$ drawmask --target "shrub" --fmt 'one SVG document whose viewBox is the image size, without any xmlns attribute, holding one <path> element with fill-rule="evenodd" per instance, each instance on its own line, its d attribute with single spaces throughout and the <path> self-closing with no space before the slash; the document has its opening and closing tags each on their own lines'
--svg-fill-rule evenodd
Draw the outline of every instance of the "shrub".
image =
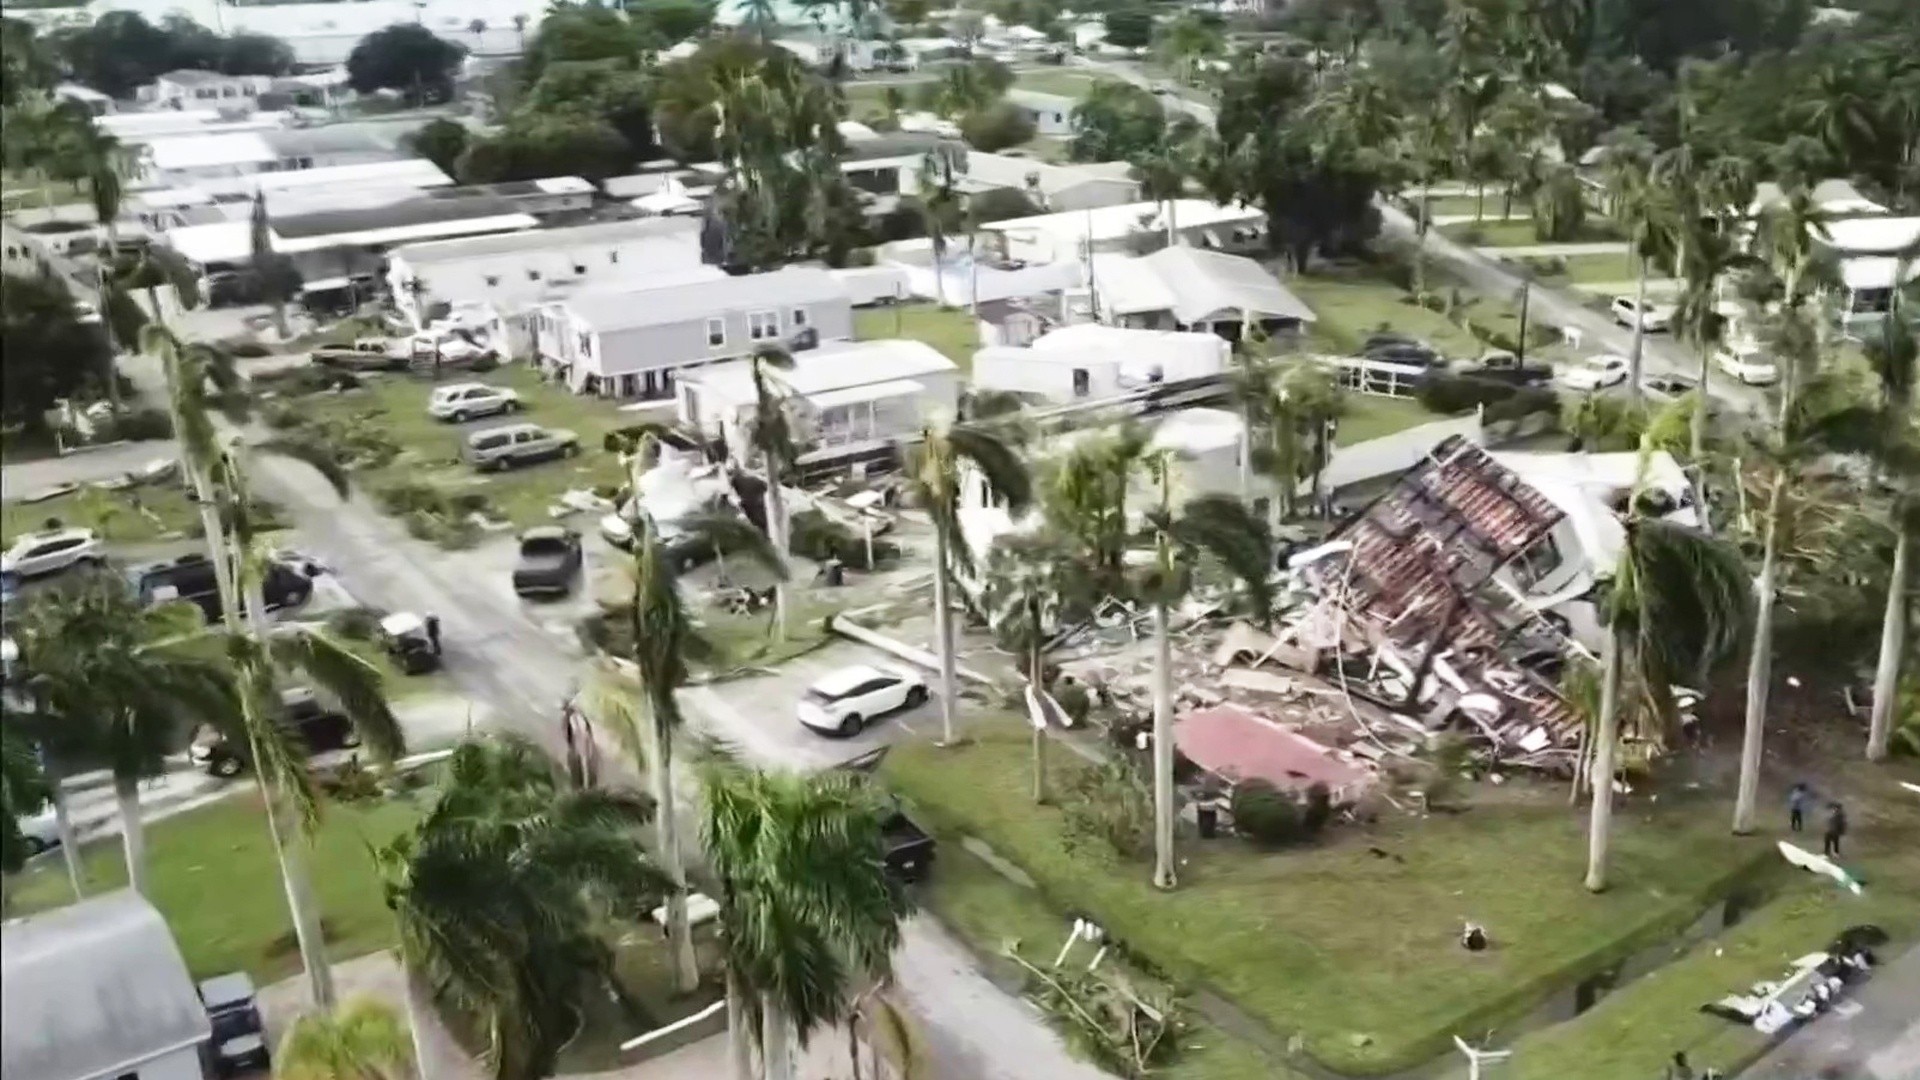
<svg viewBox="0 0 1920 1080">
<path fill-rule="evenodd" d="M 1429 376 L 1419 388 L 1418 398 L 1422 405 L 1433 412 L 1450 415 L 1466 412 L 1481 406 L 1490 406 L 1516 396 L 1517 387 L 1494 380 L 1470 376 L 1437 373 Z"/>
<path fill-rule="evenodd" d="M 1524 387 L 1516 389 L 1512 396 L 1488 405 L 1486 409 L 1485 418 L 1489 423 L 1516 420 L 1539 413 L 1551 413 L 1557 415 L 1559 410 L 1559 397 L 1554 391 L 1546 387 Z"/>
<path fill-rule="evenodd" d="M 285 401 L 270 401 L 262 410 L 262 420 L 271 428 L 278 430 L 287 430 L 303 426 L 308 419 L 305 413 Z"/>
<path fill-rule="evenodd" d="M 220 341 L 220 347 L 235 358 L 245 359 L 262 358 L 272 355 L 272 350 L 261 342 L 248 338 L 231 338 Z"/>
<path fill-rule="evenodd" d="M 257 373 L 250 377 L 251 384 L 259 391 L 283 397 L 299 397 L 319 393 L 355 389 L 364 385 L 359 376 L 351 372 L 336 371 L 321 367 L 309 365 Z"/>
<path fill-rule="evenodd" d="M 1092 847 L 1125 859 L 1142 859 L 1151 855 L 1153 847 L 1153 809 L 1150 789 L 1125 757 L 1113 757 L 1100 764 L 1075 771 L 1064 789 L 1062 801 L 1062 844 L 1070 852 Z"/>
<path fill-rule="evenodd" d="M 1071 718 L 1076 726 L 1084 725 L 1091 713 L 1092 701 L 1089 691 L 1077 681 L 1064 681 L 1054 685 L 1051 691 L 1052 695 L 1065 713 Z"/>
<path fill-rule="evenodd" d="M 364 607 L 353 607 L 339 610 L 328 615 L 326 622 L 328 630 L 338 637 L 352 641 L 371 642 L 377 637 L 383 613 L 375 609 Z"/>
<path fill-rule="evenodd" d="M 1486 237 L 1485 230 L 1478 226 L 1471 226 L 1460 231 L 1454 238 L 1456 242 L 1465 246 L 1480 246 L 1485 243 Z"/>
<path fill-rule="evenodd" d="M 432 485 L 413 481 L 399 481 L 379 488 L 375 493 L 376 498 L 386 513 L 394 515 L 405 515 L 417 512 L 446 513 L 451 509 L 448 499 L 440 489 Z"/>
<path fill-rule="evenodd" d="M 1325 783 L 1316 781 L 1307 789 L 1302 810 L 1302 824 L 1309 836 L 1317 836 L 1328 823 L 1332 815 L 1331 792 Z"/>
<path fill-rule="evenodd" d="M 790 553 L 815 561 L 823 562 L 830 558 L 836 558 L 845 566 L 856 569 L 873 569 L 867 563 L 866 544 L 863 534 L 830 519 L 819 510 L 807 510 L 790 516 Z M 898 546 L 877 538 L 873 546 L 875 562 L 883 562 L 898 555 Z"/>
<path fill-rule="evenodd" d="M 483 354 L 470 361 L 469 370 L 476 374 L 484 374 L 496 370 L 500 365 L 499 359 L 490 354 Z"/>
<path fill-rule="evenodd" d="M 340 802 L 359 802 L 375 800 L 383 796 L 378 774 L 361 763 L 357 753 L 332 771 L 331 775 L 322 779 L 321 786 L 331 798 Z"/>
<path fill-rule="evenodd" d="M 1001 101 L 969 113 L 960 122 L 962 137 L 969 145 L 983 152 L 992 153 L 1032 141 L 1036 132 L 1034 121 L 1027 112 L 1010 102 Z"/>
<path fill-rule="evenodd" d="M 1519 261 L 1535 275 L 1546 277 L 1560 276 L 1567 272 L 1567 263 L 1564 258 L 1549 256 L 1525 257 Z"/>
<path fill-rule="evenodd" d="M 170 438 L 173 433 L 172 421 L 167 412 L 156 408 L 143 408 L 125 412 L 113 419 L 107 438 L 134 441 L 144 441 Z"/>
<path fill-rule="evenodd" d="M 1231 808 L 1235 831 L 1262 847 L 1279 847 L 1307 840 L 1311 834 L 1305 824 L 1305 816 L 1301 807 L 1291 795 L 1264 781 L 1250 780 L 1235 785 L 1231 798 Z"/>
</svg>

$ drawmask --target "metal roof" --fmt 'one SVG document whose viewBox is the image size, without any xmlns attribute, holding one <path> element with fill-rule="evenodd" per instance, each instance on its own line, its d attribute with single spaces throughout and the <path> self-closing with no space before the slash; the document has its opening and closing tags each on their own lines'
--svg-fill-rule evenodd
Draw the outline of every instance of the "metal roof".
<svg viewBox="0 0 1920 1080">
<path fill-rule="evenodd" d="M 728 277 L 723 279 L 661 288 L 623 289 L 580 293 L 567 301 L 569 308 L 601 333 L 685 322 L 723 313 L 835 300 L 851 301 L 844 285 L 825 270 L 801 267 L 789 267 L 766 273 Z"/>
<path fill-rule="evenodd" d="M 1223 311 L 1245 312 L 1256 319 L 1265 316 L 1311 321 L 1316 318 L 1309 307 L 1286 289 L 1274 274 L 1251 258 L 1176 244 L 1144 257 L 1141 261 L 1164 281 L 1175 300 L 1170 309 L 1181 323 L 1190 324 Z"/>
<path fill-rule="evenodd" d="M 395 249 L 393 255 L 417 266 L 502 255 L 587 249 L 597 250 L 626 241 L 666 236 L 681 237 L 699 234 L 700 221 L 690 219 L 649 218 L 591 224 L 557 229 L 543 229 L 489 236 L 411 244 Z"/>
<path fill-rule="evenodd" d="M 442 189 L 423 193 L 418 197 L 372 207 L 323 211 L 274 218 L 271 231 L 278 237 L 289 240 L 320 236 L 383 231 L 430 224 L 515 215 L 518 211 L 510 202 L 495 195 L 463 189 Z"/>
<path fill-rule="evenodd" d="M 10 1080 L 84 1080 L 138 1071 L 138 1066 L 160 1055 L 208 1040 L 210 1024 L 176 943 L 158 912 L 135 892 L 123 890 L 0 925 L 0 1071 Z"/>
</svg>

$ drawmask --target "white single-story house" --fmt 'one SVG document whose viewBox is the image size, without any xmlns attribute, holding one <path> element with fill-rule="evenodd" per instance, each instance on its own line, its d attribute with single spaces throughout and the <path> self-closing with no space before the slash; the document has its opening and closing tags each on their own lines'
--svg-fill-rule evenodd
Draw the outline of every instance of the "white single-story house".
<svg viewBox="0 0 1920 1080">
<path fill-rule="evenodd" d="M 84 85 L 70 82 L 57 85 L 53 91 L 53 96 L 58 100 L 75 104 L 87 110 L 93 116 L 98 117 L 112 113 L 115 109 L 115 103 L 111 97 Z"/>
<path fill-rule="evenodd" d="M 136 96 L 139 101 L 164 109 L 214 109 L 252 112 L 257 108 L 259 96 L 271 89 L 273 77 L 263 75 L 230 75 L 200 69 L 180 69 L 158 75 L 153 82 L 137 89 Z"/>
<path fill-rule="evenodd" d="M 827 344 L 816 350 L 796 352 L 791 370 L 767 369 L 768 377 L 785 392 L 799 441 L 819 448 L 857 446 L 894 440 L 918 430 L 930 415 L 955 415 L 962 380 L 957 366 L 934 348 L 920 341 L 899 339 Z M 679 380 L 679 421 L 712 437 L 720 437 L 733 455 L 743 451 L 756 402 L 749 361 L 737 361 L 689 371 Z"/>
<path fill-rule="evenodd" d="M 980 237 L 1007 257 L 1031 263 L 1078 261 L 1089 251 L 1130 253 L 1136 244 L 1166 236 L 1168 203 L 1148 201 L 1031 216 L 988 223 L 979 226 Z M 1201 199 L 1172 200 L 1176 236 L 1183 244 L 1225 250 L 1255 246 L 1266 233 L 1266 215 L 1256 207 L 1217 204 Z"/>
<path fill-rule="evenodd" d="M 1079 98 L 1024 89 L 1016 87 L 1007 91 L 1004 100 L 1026 113 L 1033 122 L 1037 135 L 1055 137 L 1071 136 L 1074 132 L 1073 115 L 1079 104 Z"/>
<path fill-rule="evenodd" d="M 1851 182 L 1843 179 L 1833 178 L 1817 182 L 1809 194 L 1815 208 L 1829 217 L 1838 218 L 1888 214 L 1888 209 L 1861 194 Z M 1755 185 L 1753 200 L 1749 208 L 1749 216 L 1756 217 L 1769 210 L 1786 206 L 1787 196 L 1781 185 L 1773 182 L 1762 182 Z"/>
<path fill-rule="evenodd" d="M 1891 256 L 1859 256 L 1843 260 L 1839 266 L 1843 294 L 1840 299 L 1839 316 L 1843 321 L 1854 318 L 1883 316 L 1891 309 L 1895 288 L 1911 285 L 1920 278 L 1920 263 L 1903 263 L 1901 259 Z"/>
<path fill-rule="evenodd" d="M 676 376 L 685 369 L 749 355 L 762 346 L 787 344 L 808 336 L 822 342 L 852 338 L 852 307 L 846 288 L 826 270 L 807 267 L 787 267 L 775 271 L 692 282 L 652 283 L 579 292 L 560 301 L 541 305 L 531 320 L 533 355 L 542 368 L 559 373 L 574 391 L 610 397 L 656 399 L 673 396 Z"/>
<path fill-rule="evenodd" d="M 1132 177 L 1132 166 L 1125 162 L 1109 162 L 1059 165 L 1012 155 L 969 151 L 966 157 L 966 175 L 960 186 L 970 192 L 1012 188 L 1026 193 L 1048 211 L 1081 210 L 1134 203 L 1140 199 L 1140 182 Z"/>
<path fill-rule="evenodd" d="M 1072 289 L 1080 279 L 1078 267 L 1072 262 L 1024 263 L 1003 258 L 989 249 L 969 254 L 963 240 L 953 239 L 936 264 L 930 240 L 917 238 L 883 246 L 877 264 L 899 269 L 904 275 L 908 294 L 950 305 L 976 305 L 1005 299 L 1032 296 Z"/>
<path fill-rule="evenodd" d="M 1140 257 L 1095 254 L 1085 286 L 1090 307 L 1099 321 L 1131 328 L 1205 330 L 1236 341 L 1248 326 L 1257 326 L 1270 335 L 1292 333 L 1316 319 L 1311 309 L 1284 287 L 1273 273 L 1252 258 L 1185 246 L 1174 246 Z"/>
<path fill-rule="evenodd" d="M 699 222 L 680 217 L 616 222 L 400 245 L 389 252 L 386 279 L 397 307 L 418 326 L 424 323 L 424 308 L 435 302 L 481 301 L 509 320 L 535 305 L 579 291 L 611 288 L 642 280 L 659 281 L 664 275 L 678 275 L 678 281 L 719 279 L 726 275 L 701 261 Z"/>
<path fill-rule="evenodd" d="M 976 388 L 1014 392 L 1052 402 L 1111 397 L 1154 383 L 1217 375 L 1227 369 L 1232 348 L 1227 341 L 1211 333 L 1132 329 L 1086 323 L 1053 329 L 1025 347 L 990 346 L 975 353 L 971 381 Z"/>
<path fill-rule="evenodd" d="M 9 1080 L 203 1080 L 202 1049 L 211 1037 L 210 1019 L 170 930 L 157 911 L 135 891 L 123 890 L 84 899 L 68 906 L 4 922 L 0 930 L 0 1072 Z"/>
<path fill-rule="evenodd" d="M 877 133 L 849 141 L 841 159 L 841 168 L 850 185 L 869 194 L 882 197 L 918 194 L 920 172 L 930 153 L 950 155 L 956 161 L 956 173 L 963 171 L 968 151 L 964 144 L 935 135 L 909 132 Z"/>
</svg>

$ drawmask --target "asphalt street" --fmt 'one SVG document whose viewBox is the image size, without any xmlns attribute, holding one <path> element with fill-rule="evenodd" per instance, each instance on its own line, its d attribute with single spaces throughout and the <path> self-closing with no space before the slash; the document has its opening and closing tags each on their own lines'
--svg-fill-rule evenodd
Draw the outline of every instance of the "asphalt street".
<svg viewBox="0 0 1920 1080">
<path fill-rule="evenodd" d="M 1849 1001 L 1860 1008 L 1846 1015 L 1836 1012 L 1820 1017 L 1788 1038 L 1785 1042 L 1739 1076 L 1744 1080 L 1915 1080 L 1920 1077 L 1920 949 L 1914 949 L 1884 966 Z"/>
</svg>

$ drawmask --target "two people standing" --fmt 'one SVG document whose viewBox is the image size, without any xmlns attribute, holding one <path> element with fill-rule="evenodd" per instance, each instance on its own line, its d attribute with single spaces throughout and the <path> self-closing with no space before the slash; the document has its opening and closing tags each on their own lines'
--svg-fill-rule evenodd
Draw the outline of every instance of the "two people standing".
<svg viewBox="0 0 1920 1080">
<path fill-rule="evenodd" d="M 1823 855 L 1831 858 L 1841 855 L 1841 843 L 1849 825 L 1843 805 L 1837 801 L 1829 801 L 1827 809 L 1827 817 L 1823 837 Z M 1807 812 L 1817 798 L 1810 786 L 1803 782 L 1794 783 L 1788 794 L 1789 825 L 1791 830 L 1797 833 L 1803 831 Z"/>
</svg>

